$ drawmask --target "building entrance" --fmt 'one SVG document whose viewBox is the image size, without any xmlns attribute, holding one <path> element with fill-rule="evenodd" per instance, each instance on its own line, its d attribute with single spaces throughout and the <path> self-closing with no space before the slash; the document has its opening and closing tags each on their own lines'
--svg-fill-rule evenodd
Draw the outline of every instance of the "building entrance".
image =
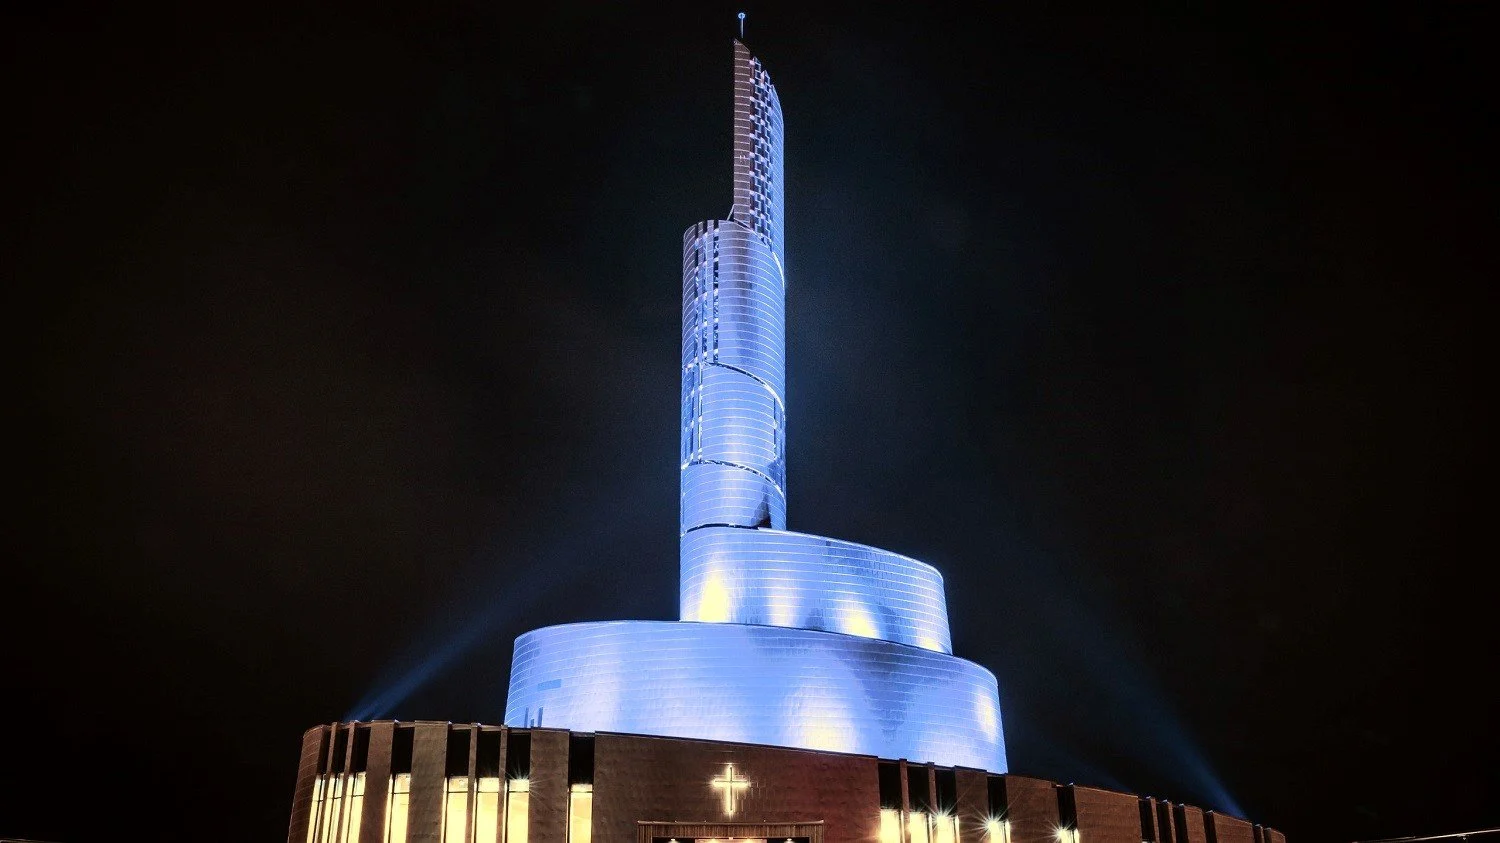
<svg viewBox="0 0 1500 843">
<path fill-rule="evenodd" d="M 731 838 L 727 839 L 715 838 L 658 838 L 653 838 L 653 843 L 727 843 L 731 840 L 735 843 L 810 843 L 810 838 L 805 837 L 791 838 L 785 838 L 781 840 L 770 840 L 763 838 Z"/>
<path fill-rule="evenodd" d="M 736 843 L 824 843 L 824 827 L 822 821 L 802 823 L 784 823 L 763 824 L 741 823 L 682 823 L 642 822 L 638 824 L 638 843 Z"/>
</svg>

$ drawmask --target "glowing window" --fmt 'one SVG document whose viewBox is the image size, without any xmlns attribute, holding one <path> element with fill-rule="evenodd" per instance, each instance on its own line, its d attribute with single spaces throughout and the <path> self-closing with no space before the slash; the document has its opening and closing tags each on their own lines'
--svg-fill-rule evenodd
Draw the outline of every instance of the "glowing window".
<svg viewBox="0 0 1500 843">
<path fill-rule="evenodd" d="M 878 835 L 878 843 L 903 843 L 900 826 L 900 812 L 895 809 L 881 809 L 880 814 L 880 821 Z"/>
<path fill-rule="evenodd" d="M 475 840 L 491 843 L 498 840 L 501 802 L 500 781 L 499 777 L 480 777 L 477 783 L 475 820 Z"/>
<path fill-rule="evenodd" d="M 443 843 L 466 843 L 466 828 L 468 812 L 468 796 L 469 778 L 465 776 L 453 776 L 448 778 L 445 796 Z"/>
<path fill-rule="evenodd" d="M 510 779 L 507 784 L 507 797 L 505 813 L 506 843 L 527 843 L 529 831 L 529 779 Z"/>
<path fill-rule="evenodd" d="M 593 794 L 591 784 L 575 784 L 570 787 L 569 800 L 569 812 L 568 843 L 591 843 Z"/>
<path fill-rule="evenodd" d="M 355 774 L 350 778 L 346 815 L 342 837 L 343 843 L 358 843 L 362 819 L 366 773 L 360 772 Z"/>
<path fill-rule="evenodd" d="M 407 827 L 410 801 L 410 783 L 411 777 L 409 773 L 401 773 L 392 777 L 391 788 L 388 798 L 385 840 L 389 843 L 406 843 L 408 831 Z"/>
<path fill-rule="evenodd" d="M 909 843 L 931 843 L 929 820 L 928 813 L 913 811 L 908 816 L 908 835 Z"/>
<path fill-rule="evenodd" d="M 329 785 L 325 791 L 331 797 L 325 807 L 323 831 L 319 839 L 325 841 L 333 841 L 337 830 L 340 812 L 343 802 L 344 779 L 341 775 L 333 774 L 328 777 Z"/>
<path fill-rule="evenodd" d="M 326 776 L 320 776 L 315 779 L 314 789 L 309 817 L 307 837 L 306 843 L 313 843 L 319 823 L 320 811 L 322 807 Z"/>
<path fill-rule="evenodd" d="M 958 843 L 959 838 L 958 831 L 958 818 L 952 815 L 939 814 L 934 819 L 934 843 Z"/>
</svg>

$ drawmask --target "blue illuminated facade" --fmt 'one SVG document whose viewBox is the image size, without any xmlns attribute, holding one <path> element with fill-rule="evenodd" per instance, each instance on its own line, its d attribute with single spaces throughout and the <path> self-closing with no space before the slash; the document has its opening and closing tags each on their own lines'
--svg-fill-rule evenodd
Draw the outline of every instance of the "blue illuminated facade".
<svg viewBox="0 0 1500 843">
<path fill-rule="evenodd" d="M 683 243 L 680 622 L 625 621 L 569 624 L 534 630 L 516 640 L 505 724 L 695 738 L 829 750 L 1004 772 L 1007 768 L 996 681 L 987 669 L 953 656 L 941 575 L 929 565 L 889 551 L 830 538 L 787 531 L 783 122 L 777 94 L 760 62 L 737 40 L 734 45 L 734 200 L 728 219 L 698 223 L 687 230 Z"/>
</svg>

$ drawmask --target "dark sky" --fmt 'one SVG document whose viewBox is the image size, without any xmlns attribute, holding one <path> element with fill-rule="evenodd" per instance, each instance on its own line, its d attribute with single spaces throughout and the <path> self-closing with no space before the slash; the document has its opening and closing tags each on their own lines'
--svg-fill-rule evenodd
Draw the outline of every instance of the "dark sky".
<svg viewBox="0 0 1500 843">
<path fill-rule="evenodd" d="M 154 840 L 200 840 L 210 819 L 228 841 L 284 837 L 301 731 L 348 715 L 500 722 L 513 636 L 538 625 L 589 619 L 675 617 L 680 231 L 729 210 L 730 36 L 738 7 L 781 95 L 787 126 L 790 527 L 907 552 L 944 571 L 957 651 L 998 675 L 1012 770 L 1217 807 L 1282 829 L 1304 843 L 1500 825 L 1494 622 L 1492 456 L 1482 333 L 1492 329 L 1493 145 L 1480 134 L 1493 29 L 1473 4 L 1411 4 L 1400 11 L 1116 6 L 1106 14 L 1050 3 L 990 4 L 981 11 L 718 3 L 505 8 L 444 4 L 49 7 L 6 22 L 7 258 L 14 493 L 1 601 L 0 833 L 79 843 L 150 823 Z"/>
</svg>

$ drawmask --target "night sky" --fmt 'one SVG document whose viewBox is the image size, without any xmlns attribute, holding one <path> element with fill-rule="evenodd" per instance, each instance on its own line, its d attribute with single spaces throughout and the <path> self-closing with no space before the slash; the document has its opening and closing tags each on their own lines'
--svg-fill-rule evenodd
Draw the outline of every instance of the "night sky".
<svg viewBox="0 0 1500 843">
<path fill-rule="evenodd" d="M 514 636 L 552 622 L 676 617 L 680 233 L 728 211 L 733 12 L 749 11 L 747 40 L 772 73 L 787 118 L 790 528 L 886 547 L 930 562 L 944 572 L 956 651 L 997 674 L 1012 770 L 1213 807 L 1282 829 L 1297 843 L 1500 826 L 1495 609 L 1489 346 L 1493 334 L 1494 146 L 1479 133 L 1495 94 L 1481 83 L 1494 40 L 1478 4 L 1418 4 L 1400 11 L 1116 6 L 1106 14 L 1052 3 L 991 4 L 981 10 L 708 3 L 504 8 L 499 4 L 46 7 L 6 22 L 7 295 L 13 500 L 0 598 L 0 834 L 80 843 L 150 826 L 152 840 L 283 840 L 303 729 L 349 716 L 500 722 Z"/>
</svg>

